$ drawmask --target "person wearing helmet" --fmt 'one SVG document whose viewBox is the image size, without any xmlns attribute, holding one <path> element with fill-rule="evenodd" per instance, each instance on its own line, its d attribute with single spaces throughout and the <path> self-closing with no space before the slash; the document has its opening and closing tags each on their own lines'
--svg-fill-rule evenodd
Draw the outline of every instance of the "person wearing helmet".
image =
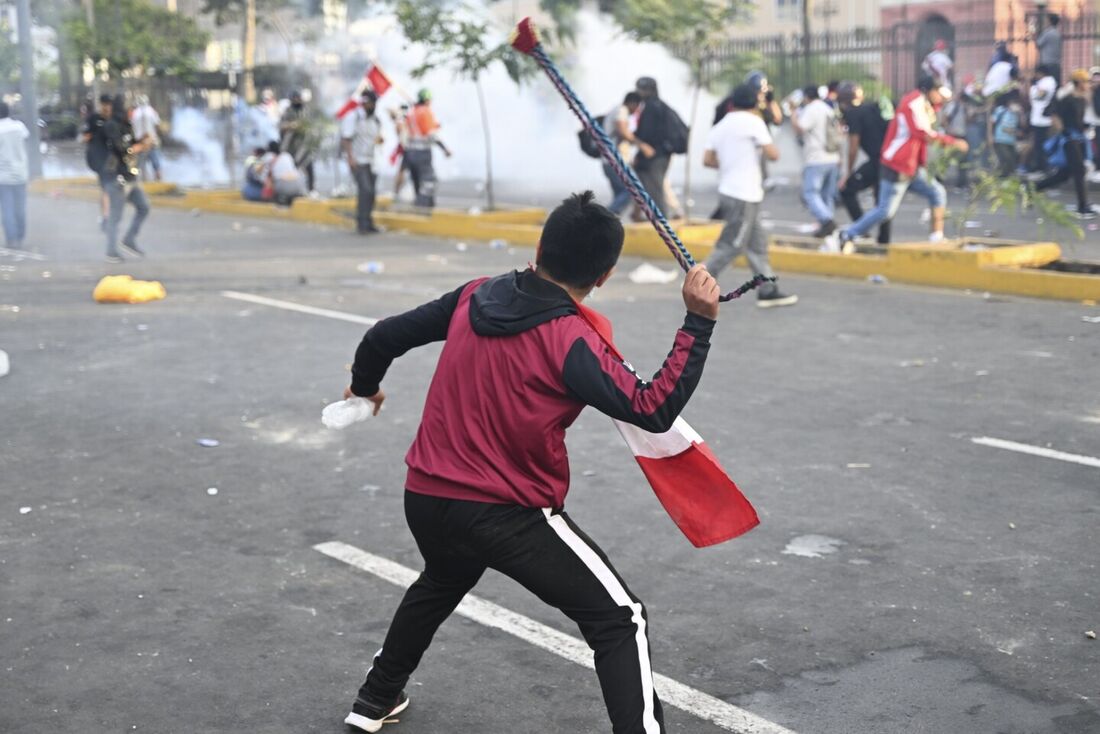
<svg viewBox="0 0 1100 734">
<path fill-rule="evenodd" d="M 932 214 L 929 240 L 934 242 L 943 240 L 946 192 L 942 184 L 929 174 L 926 168 L 929 144 L 937 144 L 967 153 L 969 147 L 965 141 L 935 130 L 936 110 L 951 98 L 951 91 L 928 75 L 920 79 L 916 88 L 902 98 L 887 129 L 881 154 L 879 197 L 876 207 L 852 224 L 826 239 L 826 250 L 855 253 L 854 241 L 880 223 L 893 218 L 908 190 L 912 189 L 928 199 Z"/>
<path fill-rule="evenodd" d="M 845 173 L 841 178 L 839 189 L 840 198 L 853 222 L 858 221 L 864 213 L 859 200 L 860 192 L 869 188 L 873 191 L 876 205 L 879 201 L 880 155 L 888 124 L 884 119 L 879 104 L 864 104 L 864 91 L 858 83 L 846 80 L 837 87 L 837 100 L 848 134 L 848 143 Z M 879 244 L 888 244 L 890 240 L 890 222 L 887 218 L 879 224 L 877 240 Z M 856 162 L 861 151 L 866 155 L 866 159 L 857 169 Z"/>
<path fill-rule="evenodd" d="M 414 186 L 416 207 L 430 208 L 435 206 L 436 176 L 433 165 L 433 146 L 438 146 L 448 158 L 453 154 L 437 136 L 440 126 L 431 108 L 432 93 L 425 87 L 417 93 L 417 101 L 405 118 L 405 131 L 407 138 L 404 155 L 404 164 L 409 172 Z"/>
</svg>

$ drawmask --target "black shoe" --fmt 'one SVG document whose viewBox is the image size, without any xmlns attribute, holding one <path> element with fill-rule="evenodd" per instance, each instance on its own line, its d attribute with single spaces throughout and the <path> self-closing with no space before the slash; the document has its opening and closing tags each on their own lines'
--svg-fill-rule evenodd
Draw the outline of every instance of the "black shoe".
<svg viewBox="0 0 1100 734">
<path fill-rule="evenodd" d="M 820 224 L 817 230 L 814 231 L 812 235 L 817 238 L 824 238 L 836 231 L 837 227 L 833 220 L 829 220 Z"/>
<path fill-rule="evenodd" d="M 378 732 L 385 723 L 397 723 L 393 717 L 405 710 L 409 705 L 409 700 L 403 690 L 391 705 L 380 705 L 369 702 L 361 698 L 357 698 L 350 713 L 345 718 L 344 723 L 366 732 Z"/>
<path fill-rule="evenodd" d="M 769 308 L 793 305 L 798 301 L 798 295 L 788 295 L 784 294 L 778 290 L 773 290 L 772 292 L 764 294 L 759 294 L 757 302 L 757 306 L 761 308 Z"/>
<path fill-rule="evenodd" d="M 1077 218 L 1083 220 L 1089 220 L 1097 218 L 1097 211 L 1090 209 L 1088 210 L 1079 210 L 1075 213 Z"/>
<path fill-rule="evenodd" d="M 119 247 L 122 251 L 124 253 L 133 257 L 140 259 L 145 257 L 145 252 L 138 247 L 135 242 L 119 242 Z"/>
<path fill-rule="evenodd" d="M 364 228 L 357 229 L 357 233 L 362 235 L 369 234 L 381 233 L 385 231 L 384 228 L 371 224 Z"/>
</svg>

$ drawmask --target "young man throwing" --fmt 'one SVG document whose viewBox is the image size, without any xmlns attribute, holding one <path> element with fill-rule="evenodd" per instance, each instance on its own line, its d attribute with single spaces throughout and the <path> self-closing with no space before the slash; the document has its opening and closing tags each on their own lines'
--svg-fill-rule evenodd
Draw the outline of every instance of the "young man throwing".
<svg viewBox="0 0 1100 734">
<path fill-rule="evenodd" d="M 664 365 L 649 382 L 640 379 L 627 365 L 614 357 L 582 312 L 579 302 L 611 276 L 625 236 L 619 219 L 586 192 L 567 199 L 547 218 L 533 269 L 476 280 L 410 312 L 381 321 L 367 332 L 357 351 L 346 396 L 361 395 L 380 408 L 386 397 L 379 386 L 393 359 L 420 345 L 445 340 L 415 441 L 407 455 L 406 518 L 425 561 L 425 571 L 407 591 L 345 723 L 367 732 L 377 732 L 386 720 L 409 706 L 404 689 L 439 627 L 489 567 L 512 578 L 574 620 L 595 652 L 595 666 L 615 734 L 660 734 L 665 731 L 661 704 L 652 684 L 646 609 L 630 592 L 598 546 L 581 531 L 563 509 L 570 474 L 564 442 L 565 430 L 588 404 L 610 416 L 654 432 L 668 431 L 700 380 L 718 310 L 719 287 L 702 265 L 689 271 L 682 291 L 687 313 Z"/>
</svg>

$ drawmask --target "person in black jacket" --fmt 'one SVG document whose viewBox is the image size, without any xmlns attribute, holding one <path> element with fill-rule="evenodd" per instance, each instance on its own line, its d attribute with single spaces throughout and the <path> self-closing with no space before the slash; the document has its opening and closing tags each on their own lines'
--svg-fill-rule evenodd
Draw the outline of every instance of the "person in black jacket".
<svg viewBox="0 0 1100 734">
<path fill-rule="evenodd" d="M 1064 140 L 1065 162 L 1060 168 L 1037 183 L 1035 188 L 1040 191 L 1056 186 L 1072 178 L 1077 196 L 1077 216 L 1081 219 L 1094 219 L 1097 215 L 1088 201 L 1085 183 L 1085 164 L 1087 139 L 1085 135 L 1084 115 L 1088 97 L 1089 73 L 1084 69 L 1077 69 L 1071 75 L 1070 82 L 1058 90 L 1051 112 L 1061 121 Z"/>
<path fill-rule="evenodd" d="M 135 258 L 143 258 L 145 253 L 137 244 L 136 238 L 150 210 L 148 199 L 138 180 L 137 154 L 146 149 L 146 143 L 135 141 L 132 127 L 129 121 L 125 101 L 122 95 L 117 95 L 113 101 L 110 115 L 102 126 L 102 135 L 107 154 L 99 173 L 101 185 L 109 201 L 108 215 L 105 227 L 107 249 L 106 258 L 108 262 L 122 262 L 121 252 Z M 118 231 L 126 201 L 134 206 L 135 214 L 122 240 L 118 241 Z"/>
<path fill-rule="evenodd" d="M 387 397 L 381 385 L 393 361 L 417 346 L 444 341 L 415 440 L 406 457 L 405 516 L 424 561 L 424 571 L 406 592 L 344 723 L 364 732 L 377 732 L 410 704 L 405 689 L 437 630 L 489 568 L 510 577 L 575 622 L 594 651 L 594 662 L 614 734 L 665 734 L 662 704 L 652 682 L 647 611 L 596 543 L 579 529 L 565 508 L 570 476 L 565 432 L 586 406 L 646 431 L 668 432 L 693 394 L 702 376 L 719 307 L 719 286 L 702 264 L 690 269 L 683 286 L 684 322 L 661 369 L 647 382 L 613 353 L 581 301 L 611 276 L 622 248 L 624 232 L 618 216 L 596 203 L 591 191 L 569 197 L 547 217 L 532 269 L 471 281 L 436 300 L 374 324 L 357 347 L 346 397 L 360 396 L 379 409 Z M 536 731 L 558 731 L 555 727 L 537 726 Z"/>
<path fill-rule="evenodd" d="M 634 160 L 633 166 L 642 184 L 662 213 L 667 214 L 667 201 L 664 191 L 664 180 L 669 168 L 674 145 L 672 138 L 673 127 L 678 119 L 670 107 L 659 98 L 656 80 L 650 77 L 640 77 L 636 83 L 636 92 L 641 98 L 641 111 L 634 135 L 638 142 L 638 152 Z"/>
</svg>

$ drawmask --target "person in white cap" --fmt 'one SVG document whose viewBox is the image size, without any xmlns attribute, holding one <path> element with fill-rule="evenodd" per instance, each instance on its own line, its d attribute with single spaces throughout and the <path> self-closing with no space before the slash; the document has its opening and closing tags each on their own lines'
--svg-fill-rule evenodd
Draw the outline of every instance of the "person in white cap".
<svg viewBox="0 0 1100 734">
<path fill-rule="evenodd" d="M 931 76 L 925 76 L 919 80 L 917 88 L 902 98 L 887 129 L 882 148 L 879 198 L 877 205 L 858 220 L 826 240 L 826 249 L 854 252 L 854 239 L 864 235 L 881 222 L 893 219 L 906 192 L 911 189 L 927 198 L 932 209 L 930 241 L 943 240 L 946 192 L 942 184 L 930 175 L 925 167 L 928 159 L 928 148 L 930 143 L 951 147 L 965 153 L 969 148 L 967 142 L 938 131 L 933 127 L 937 109 L 952 96 L 950 90 L 937 84 Z"/>
</svg>

